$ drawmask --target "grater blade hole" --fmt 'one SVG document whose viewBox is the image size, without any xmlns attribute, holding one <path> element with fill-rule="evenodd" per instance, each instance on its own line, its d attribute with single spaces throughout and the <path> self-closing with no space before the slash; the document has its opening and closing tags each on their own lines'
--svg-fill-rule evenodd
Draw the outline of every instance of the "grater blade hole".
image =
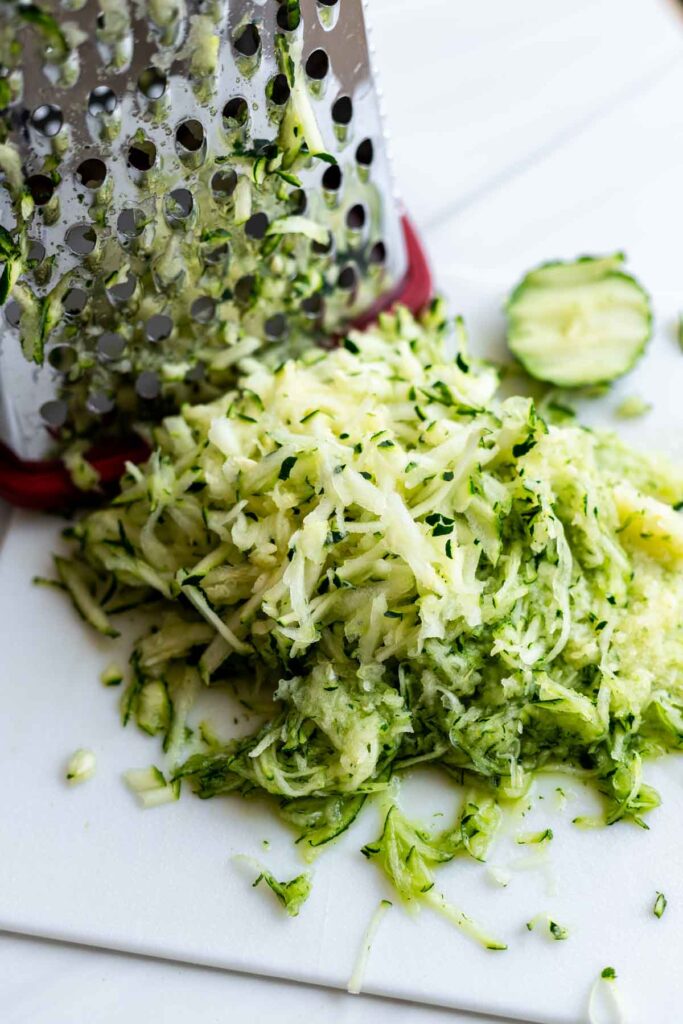
<svg viewBox="0 0 683 1024">
<path fill-rule="evenodd" d="M 75 350 L 69 345 L 58 345 L 51 350 L 47 357 L 48 363 L 57 371 L 61 373 L 67 373 L 75 364 L 77 360 L 77 355 Z"/>
<path fill-rule="evenodd" d="M 140 398 L 147 400 L 152 400 L 158 397 L 161 389 L 159 379 L 157 374 L 151 371 L 143 371 L 138 377 L 135 385 L 135 389 Z"/>
<path fill-rule="evenodd" d="M 35 130 L 47 137 L 53 137 L 57 135 L 63 126 L 63 115 L 60 107 L 53 104 L 44 104 L 34 109 L 31 115 L 31 123 Z"/>
<path fill-rule="evenodd" d="M 114 304 L 123 304 L 131 299 L 135 291 L 137 283 L 137 279 L 134 275 L 130 275 L 126 280 L 116 284 L 107 290 L 107 294 L 110 300 Z"/>
<path fill-rule="evenodd" d="M 80 288 L 74 287 L 67 291 L 63 299 L 63 309 L 65 314 L 69 316 L 77 316 L 82 313 L 87 303 L 88 297 L 86 292 Z"/>
<path fill-rule="evenodd" d="M 324 49 L 320 48 L 313 51 L 306 60 L 305 67 L 306 73 L 308 77 L 319 82 L 327 76 L 329 69 L 329 58 L 327 53 Z"/>
<path fill-rule="evenodd" d="M 98 117 L 107 114 L 113 114 L 117 108 L 118 102 L 116 95 L 110 87 L 106 86 L 97 86 L 91 91 L 88 101 L 88 110 L 91 115 Z"/>
<path fill-rule="evenodd" d="M 336 163 L 327 167 L 322 176 L 322 184 L 324 189 L 331 192 L 338 191 L 342 183 L 342 173 L 341 168 Z"/>
<path fill-rule="evenodd" d="M 206 376 L 206 367 L 203 362 L 199 361 L 187 372 L 184 379 L 186 383 L 191 384 L 198 383 L 204 380 Z"/>
<path fill-rule="evenodd" d="M 324 301 L 322 296 L 319 293 L 308 297 L 302 301 L 301 308 L 304 314 L 309 318 L 313 319 L 322 316 L 324 309 Z"/>
<path fill-rule="evenodd" d="M 204 142 L 204 130 L 201 122 L 195 119 L 190 119 L 181 123 L 176 130 L 176 143 L 178 148 L 191 153 L 195 153 L 201 150 Z"/>
<path fill-rule="evenodd" d="M 215 198 L 219 200 L 227 200 L 233 193 L 237 184 L 237 173 L 232 169 L 217 171 L 211 179 L 211 187 Z"/>
<path fill-rule="evenodd" d="M 194 203 L 193 197 L 191 193 L 188 189 L 178 188 L 169 193 L 165 200 L 165 205 L 166 215 L 169 221 L 176 223 L 181 222 L 189 217 L 193 211 Z"/>
<path fill-rule="evenodd" d="M 55 429 L 60 427 L 65 423 L 68 411 L 66 402 L 62 400 L 52 400 L 42 404 L 39 411 L 44 422 L 50 427 Z"/>
<path fill-rule="evenodd" d="M 216 303 L 210 296 L 202 296 L 194 300 L 190 308 L 191 317 L 198 323 L 207 324 L 211 322 L 215 315 Z"/>
<path fill-rule="evenodd" d="M 286 0 L 280 3 L 277 13 L 276 20 L 278 27 L 286 31 L 292 31 L 299 27 L 301 19 L 301 12 L 298 4 L 290 7 Z"/>
<path fill-rule="evenodd" d="M 308 201 L 305 191 L 300 188 L 295 188 L 290 194 L 288 198 L 289 205 L 293 213 L 298 214 L 303 214 L 306 212 Z"/>
<path fill-rule="evenodd" d="M 356 161 L 362 165 L 368 167 L 372 164 L 374 157 L 374 147 L 372 142 L 369 138 L 365 138 L 359 145 L 356 150 Z"/>
<path fill-rule="evenodd" d="M 328 232 L 327 240 L 324 242 L 313 240 L 311 244 L 312 251 L 316 254 L 323 255 L 329 254 L 334 249 L 334 241 L 332 233 Z"/>
<path fill-rule="evenodd" d="M 123 354 L 126 344 L 125 340 L 120 334 L 112 332 L 105 332 L 99 336 L 97 344 L 97 352 L 101 359 L 105 361 L 114 361 L 119 359 Z"/>
<path fill-rule="evenodd" d="M 132 239 L 140 236 L 144 229 L 146 222 L 146 218 L 142 210 L 132 208 L 121 211 L 117 219 L 117 230 L 125 239 Z"/>
<path fill-rule="evenodd" d="M 173 330 L 173 320 L 168 315 L 162 314 L 154 314 L 146 320 L 145 329 L 145 333 L 147 340 L 153 343 L 159 343 L 169 338 Z"/>
<path fill-rule="evenodd" d="M 244 125 L 247 121 L 249 113 L 247 101 L 242 97 L 234 97 L 225 104 L 223 111 L 223 118 L 226 123 L 226 127 L 230 128 L 236 125 L 240 126 Z"/>
<path fill-rule="evenodd" d="M 364 206 L 361 204 L 355 204 L 347 211 L 346 218 L 346 224 L 349 229 L 358 231 L 364 227 L 366 219 L 366 212 Z"/>
<path fill-rule="evenodd" d="M 355 288 L 358 278 L 357 270 L 354 266 L 349 264 L 340 271 L 338 278 L 338 287 L 344 290 L 349 291 Z"/>
<path fill-rule="evenodd" d="M 46 253 L 46 248 L 40 241 L 36 240 L 29 240 L 28 259 L 32 264 L 40 264 L 45 259 Z"/>
<path fill-rule="evenodd" d="M 257 240 L 263 239 L 266 233 L 269 223 L 268 217 L 264 212 L 259 212 L 250 216 L 245 225 L 245 232 L 248 237 Z"/>
<path fill-rule="evenodd" d="M 241 305 L 248 305 L 254 297 L 256 280 L 253 275 L 247 275 L 238 279 L 235 285 L 234 292 L 237 302 Z"/>
<path fill-rule="evenodd" d="M 36 205 L 41 206 L 46 205 L 53 196 L 55 188 L 53 181 L 47 175 L 39 174 L 33 174 L 27 180 L 27 186 Z"/>
<path fill-rule="evenodd" d="M 138 79 L 138 90 L 147 98 L 153 100 L 159 100 L 164 94 L 167 87 L 167 78 L 165 74 L 154 66 L 150 66 L 141 73 Z"/>
<path fill-rule="evenodd" d="M 149 171 L 154 165 L 156 158 L 156 147 L 152 141 L 147 139 L 143 139 L 132 144 L 129 149 L 128 154 L 128 164 L 135 169 L 142 172 Z"/>
<path fill-rule="evenodd" d="M 101 160 L 97 158 L 88 158 L 79 165 L 76 171 L 77 178 L 83 187 L 93 190 L 99 189 L 104 182 L 107 174 L 107 169 L 105 163 Z"/>
<path fill-rule="evenodd" d="M 5 318 L 9 326 L 16 329 L 19 326 L 21 318 L 21 307 L 17 301 L 11 300 L 5 306 L 4 310 Z"/>
<path fill-rule="evenodd" d="M 267 86 L 266 92 L 269 99 L 276 105 L 281 106 L 285 104 L 289 99 L 291 90 L 286 77 L 284 74 L 278 74 L 271 79 Z"/>
<path fill-rule="evenodd" d="M 238 53 L 246 57 L 253 57 L 258 51 L 260 44 L 260 35 L 257 27 L 254 23 L 249 23 L 239 30 L 234 39 L 234 46 Z"/>
<path fill-rule="evenodd" d="M 386 262 L 387 253 L 385 243 L 380 240 L 374 244 L 370 250 L 368 258 L 370 263 L 375 265 L 382 264 Z"/>
<path fill-rule="evenodd" d="M 351 122 L 353 115 L 353 104 L 350 96 L 340 96 L 334 103 L 332 107 L 332 118 L 335 123 L 339 125 L 346 126 Z"/>
<path fill-rule="evenodd" d="M 86 403 L 88 410 L 95 415 L 105 415 L 113 410 L 115 404 L 113 399 L 103 391 L 94 391 L 89 394 Z"/>
<path fill-rule="evenodd" d="M 280 338 L 285 334 L 287 326 L 286 317 L 282 314 L 276 314 L 266 319 L 264 326 L 266 337 L 270 340 L 276 340 Z"/>
<path fill-rule="evenodd" d="M 338 0 L 317 0 L 318 4 L 321 6 L 329 7 L 333 7 L 337 5 Z"/>
<path fill-rule="evenodd" d="M 226 261 L 229 258 L 230 250 L 228 243 L 224 243 L 206 253 L 204 257 L 205 262 L 210 265 L 216 265 Z"/>
<path fill-rule="evenodd" d="M 77 224 L 68 229 L 65 236 L 65 242 L 74 254 L 82 256 L 91 254 L 95 249 L 97 242 L 97 235 L 93 227 L 88 224 Z"/>
</svg>

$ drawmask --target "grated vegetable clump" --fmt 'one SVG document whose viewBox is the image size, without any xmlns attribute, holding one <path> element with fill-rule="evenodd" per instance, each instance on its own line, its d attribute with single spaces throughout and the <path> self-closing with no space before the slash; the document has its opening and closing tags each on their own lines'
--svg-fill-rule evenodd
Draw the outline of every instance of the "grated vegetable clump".
<svg viewBox="0 0 683 1024">
<path fill-rule="evenodd" d="M 84 617 L 107 633 L 116 609 L 153 603 L 155 624 L 135 643 L 133 682 L 124 699 L 125 717 L 141 716 L 144 729 L 163 734 L 176 762 L 175 778 L 189 777 L 200 796 L 259 790 L 276 797 L 310 853 L 346 829 L 370 792 L 387 789 L 392 773 L 430 761 L 498 797 L 521 795 L 535 771 L 560 767 L 592 778 L 605 796 L 605 821 L 641 818 L 659 799 L 643 779 L 643 758 L 683 745 L 683 515 L 675 509 L 683 497 L 683 472 L 628 450 L 614 438 L 573 424 L 547 424 L 528 397 L 496 398 L 497 373 L 469 357 L 462 341 L 456 359 L 449 354 L 447 321 L 438 302 L 417 322 L 402 308 L 333 351 L 313 351 L 274 368 L 246 359 L 238 388 L 210 404 L 190 407 L 165 420 L 147 466 L 130 468 L 110 506 L 87 514 L 71 531 L 75 546 L 70 572 L 60 574 Z M 197 689 L 238 679 L 273 692 L 270 715 L 253 735 L 182 758 L 185 718 Z M 475 832 L 457 842 L 483 855 Z M 488 810 L 484 840 L 495 816 Z"/>
</svg>

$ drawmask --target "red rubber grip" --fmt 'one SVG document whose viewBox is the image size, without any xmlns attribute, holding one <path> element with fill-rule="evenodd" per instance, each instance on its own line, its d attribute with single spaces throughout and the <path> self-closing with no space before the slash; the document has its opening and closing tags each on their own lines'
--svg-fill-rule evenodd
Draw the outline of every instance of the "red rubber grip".
<svg viewBox="0 0 683 1024">
<path fill-rule="evenodd" d="M 59 460 L 43 461 L 22 461 L 8 448 L 0 443 L 0 497 L 14 506 L 35 509 L 63 509 L 97 500 L 99 494 L 80 491 L 75 487 L 67 470 Z M 408 257 L 408 271 L 402 285 L 356 322 L 355 326 L 362 328 L 371 323 L 379 313 L 398 304 L 404 305 L 417 314 L 432 298 L 432 277 L 425 253 L 415 231 L 407 217 L 403 217 L 402 222 Z M 103 486 L 112 485 L 121 477 L 127 461 L 142 462 L 150 452 L 140 437 L 133 436 L 96 444 L 88 454 L 88 460 L 98 472 Z"/>
</svg>

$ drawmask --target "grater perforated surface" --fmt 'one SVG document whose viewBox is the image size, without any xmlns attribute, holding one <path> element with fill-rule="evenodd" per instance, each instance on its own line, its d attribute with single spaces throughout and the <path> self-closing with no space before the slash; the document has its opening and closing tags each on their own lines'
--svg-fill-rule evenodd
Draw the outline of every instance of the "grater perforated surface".
<svg viewBox="0 0 683 1024">
<path fill-rule="evenodd" d="M 382 131 L 361 0 L 263 0 L 147 0 L 73 0 L 61 5 L 51 0 L 39 9 L 55 22 L 37 26 L 32 5 L 7 5 L 2 23 L 5 92 L 9 92 L 7 142 L 20 153 L 20 179 L 3 147 L 4 189 L 0 189 L 0 218 L 21 249 L 22 274 L 4 310 L 0 332 L 0 433 L 22 458 L 41 458 L 54 442 L 46 425 L 69 439 L 155 417 L 186 399 L 205 399 L 229 385 L 236 360 L 265 346 L 274 351 L 324 337 L 398 287 L 406 271 L 405 249 Z M 8 50 L 13 33 L 20 44 L 18 61 Z"/>
</svg>

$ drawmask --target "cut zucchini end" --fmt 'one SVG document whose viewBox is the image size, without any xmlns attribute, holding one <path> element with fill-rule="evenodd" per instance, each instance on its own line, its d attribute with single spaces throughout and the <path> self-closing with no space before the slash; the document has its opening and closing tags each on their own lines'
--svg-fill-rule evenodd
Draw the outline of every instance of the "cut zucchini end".
<svg viewBox="0 0 683 1024">
<path fill-rule="evenodd" d="M 653 317 L 649 296 L 637 280 L 623 270 L 624 254 L 620 253 L 599 257 L 585 256 L 573 261 L 547 263 L 529 272 L 511 293 L 506 305 L 509 347 L 529 375 L 557 386 L 571 388 L 608 384 L 629 371 L 642 355 L 651 336 Z"/>
</svg>

